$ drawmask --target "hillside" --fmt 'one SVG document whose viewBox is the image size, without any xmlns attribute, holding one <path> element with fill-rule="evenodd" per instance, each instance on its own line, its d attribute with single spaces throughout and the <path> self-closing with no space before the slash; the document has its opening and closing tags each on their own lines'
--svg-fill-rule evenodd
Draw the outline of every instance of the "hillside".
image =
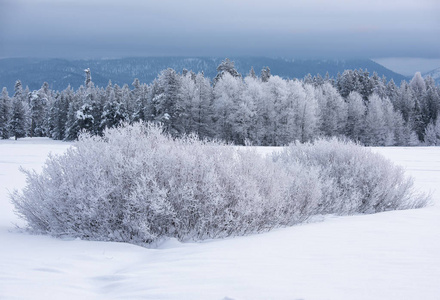
<svg viewBox="0 0 440 300">
<path fill-rule="evenodd" d="M 0 87 L 6 86 L 11 95 L 13 90 L 15 81 L 20 79 L 24 86 L 28 86 L 32 90 L 40 88 L 43 82 L 48 82 L 51 88 L 57 90 L 65 89 L 69 84 L 74 88 L 78 88 L 84 81 L 84 68 L 90 68 L 92 72 L 92 79 L 95 85 L 102 87 L 107 85 L 109 79 L 118 85 L 131 84 L 136 77 L 142 82 L 149 83 L 155 79 L 161 70 L 172 68 L 179 72 L 185 69 L 197 72 L 204 72 L 205 76 L 212 78 L 216 75 L 216 68 L 224 58 L 217 58 L 199 57 L 195 58 L 175 57 L 140 57 L 138 58 L 79 60 L 51 59 L 12 58 L 0 60 Z M 350 60 L 289 60 L 277 58 L 257 57 L 233 57 L 237 70 L 245 76 L 253 66 L 258 75 L 263 67 L 269 66 L 273 75 L 278 75 L 285 78 L 302 78 L 309 73 L 313 75 L 321 74 L 323 76 L 328 72 L 330 76 L 336 77 L 337 73 L 349 69 L 366 69 L 372 74 L 374 70 L 380 76 L 385 75 L 388 80 L 392 78 L 397 84 L 407 78 L 388 69 L 368 59 Z"/>
<path fill-rule="evenodd" d="M 436 69 L 430 71 L 423 74 L 423 77 L 431 76 L 435 81 L 438 84 L 440 84 L 440 68 L 436 68 Z"/>
</svg>

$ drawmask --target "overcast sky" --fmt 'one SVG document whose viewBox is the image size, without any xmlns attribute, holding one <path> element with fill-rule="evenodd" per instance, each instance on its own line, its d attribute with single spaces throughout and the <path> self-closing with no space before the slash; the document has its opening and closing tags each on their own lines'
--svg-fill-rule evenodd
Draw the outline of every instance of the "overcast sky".
<svg viewBox="0 0 440 300">
<path fill-rule="evenodd" d="M 53 57 L 76 58 L 175 55 L 184 56 L 279 56 L 291 58 L 350 58 L 409 57 L 440 58 L 440 0 L 239 0 L 153 0 L 94 0 L 0 0 L 0 57 Z"/>
</svg>

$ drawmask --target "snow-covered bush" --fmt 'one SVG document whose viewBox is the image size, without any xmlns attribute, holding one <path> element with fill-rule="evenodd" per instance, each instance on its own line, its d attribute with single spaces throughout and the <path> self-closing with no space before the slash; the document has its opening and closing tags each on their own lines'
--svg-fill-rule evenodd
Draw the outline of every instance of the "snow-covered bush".
<svg viewBox="0 0 440 300">
<path fill-rule="evenodd" d="M 286 207 L 285 194 L 288 186 L 295 186 L 285 172 L 280 172 L 271 161 L 263 158 L 252 150 L 241 151 L 222 143 L 199 141 L 194 135 L 175 140 L 162 132 L 162 128 L 151 124 L 138 123 L 132 126 L 126 125 L 106 130 L 102 138 L 84 133 L 79 137 L 79 141 L 62 156 L 53 156 L 48 159 L 41 174 L 26 170 L 28 184 L 22 193 L 15 192 L 12 197 L 18 213 L 27 220 L 31 230 L 54 235 L 66 235 L 89 239 L 123 241 L 137 243 L 149 243 L 161 237 L 175 237 L 183 240 L 222 237 L 266 230 L 278 225 L 291 223 L 294 206 Z M 308 190 L 290 191 L 289 195 L 296 198 L 309 198 L 313 191 Z"/>
<path fill-rule="evenodd" d="M 150 124 L 139 123 L 106 130 L 103 137 L 82 133 L 77 143 L 62 156 L 51 156 L 46 162 L 41 175 L 31 171 L 24 171 L 27 175 L 27 185 L 22 192 L 14 192 L 12 199 L 18 214 L 26 220 L 31 231 L 50 234 L 56 236 L 65 235 L 87 239 L 129 242 L 139 244 L 150 243 L 164 237 L 174 237 L 180 240 L 196 240 L 260 232 L 276 227 L 295 224 L 314 214 L 327 213 L 348 214 L 358 212 L 371 212 L 420 206 L 411 202 L 411 182 L 403 178 L 402 171 L 380 157 L 354 144 L 331 141 L 320 141 L 313 144 L 293 145 L 274 158 L 264 158 L 252 149 L 241 150 L 219 142 L 200 141 L 195 135 L 177 139 L 163 133 L 161 126 Z"/>
<path fill-rule="evenodd" d="M 357 213 L 372 213 L 390 210 L 416 208 L 426 206 L 427 198 L 423 195 L 414 192 L 412 179 L 405 177 L 403 169 L 394 165 L 382 156 L 356 144 L 350 141 L 344 141 L 333 138 L 318 140 L 312 143 L 301 144 L 297 143 L 292 144 L 281 153 L 274 155 L 274 160 L 279 162 L 283 166 L 300 165 L 317 170 L 321 184 L 322 197 L 316 207 L 311 207 L 306 214 L 337 214 L 341 215 Z"/>
</svg>

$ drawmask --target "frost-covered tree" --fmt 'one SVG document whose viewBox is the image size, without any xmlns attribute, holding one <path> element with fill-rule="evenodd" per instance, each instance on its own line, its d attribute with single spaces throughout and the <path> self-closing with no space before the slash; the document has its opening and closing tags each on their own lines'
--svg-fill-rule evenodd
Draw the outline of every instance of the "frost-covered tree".
<svg viewBox="0 0 440 300">
<path fill-rule="evenodd" d="M 364 100 L 367 100 L 372 93 L 373 93 L 373 83 L 371 79 L 367 70 L 363 71 L 361 68 L 359 71 L 358 81 L 357 81 L 359 85 L 357 89 L 358 92 L 362 95 Z"/>
<path fill-rule="evenodd" d="M 213 90 L 213 96 L 214 94 L 213 103 L 214 125 L 216 137 L 225 141 L 230 142 L 234 141 L 234 134 L 235 118 L 234 114 L 242 92 L 243 86 L 241 78 L 235 77 L 228 73 L 226 73 L 221 77 L 219 78 Z"/>
<path fill-rule="evenodd" d="M 257 78 L 254 78 L 250 76 L 246 76 L 244 80 L 244 86 L 243 91 L 241 96 L 249 103 L 253 106 L 254 113 L 254 117 L 250 125 L 249 132 L 249 141 L 257 145 L 261 145 L 265 143 L 263 141 L 267 135 L 265 124 L 266 124 L 266 115 L 267 111 L 266 108 L 267 102 L 263 95 L 263 90 L 261 81 Z"/>
<path fill-rule="evenodd" d="M 271 72 L 269 67 L 267 66 L 265 67 L 263 67 L 261 71 L 261 81 L 263 82 L 267 82 L 271 76 Z"/>
<path fill-rule="evenodd" d="M 333 86 L 328 83 L 326 83 L 321 86 L 317 88 L 317 98 L 319 107 L 320 115 L 320 131 L 326 136 L 335 136 L 342 135 L 345 129 L 347 117 L 347 105 L 341 96 Z"/>
<path fill-rule="evenodd" d="M 346 97 L 351 93 L 349 92 L 355 91 L 355 79 L 352 70 L 345 70 L 342 74 L 338 74 L 337 80 L 336 82 L 337 88 L 341 96 L 345 98 Z"/>
<path fill-rule="evenodd" d="M 27 117 L 25 105 L 25 98 L 20 81 L 17 81 L 15 87 L 15 93 L 12 102 L 12 110 L 10 124 L 10 134 L 15 137 L 15 139 L 21 138 L 26 136 L 27 128 Z"/>
<path fill-rule="evenodd" d="M 151 100 L 149 101 L 151 118 L 155 121 L 163 124 L 167 131 L 175 135 L 182 133 L 183 129 L 176 121 L 180 116 L 182 108 L 180 99 L 181 79 L 175 70 L 169 68 L 162 71 L 154 83 L 150 94 Z"/>
<path fill-rule="evenodd" d="M 129 114 L 124 104 L 124 100 L 123 93 L 117 84 L 113 87 L 110 81 L 106 89 L 107 100 L 104 106 L 103 111 L 101 117 L 101 121 L 100 126 L 102 129 L 106 128 L 110 128 L 114 127 L 118 125 L 122 122 L 129 121 Z"/>
<path fill-rule="evenodd" d="M 425 83 L 425 89 L 422 94 L 420 99 L 421 107 L 422 121 L 425 128 L 428 124 L 437 120 L 437 116 L 440 112 L 440 97 L 439 90 L 438 86 L 436 86 L 435 82 L 432 78 L 428 76 L 425 80 L 424 85 Z"/>
<path fill-rule="evenodd" d="M 212 98 L 212 90 L 209 81 L 202 73 L 196 74 L 189 72 L 181 78 L 181 86 L 179 94 L 182 109 L 178 120 L 177 121 L 185 133 L 194 133 L 203 138 L 210 136 L 211 132 L 212 120 L 211 102 Z"/>
<path fill-rule="evenodd" d="M 351 91 L 347 98 L 347 112 L 346 133 L 345 131 L 346 136 L 355 141 L 360 141 L 363 135 L 365 127 L 365 116 L 366 108 L 361 95 L 357 92 Z"/>
<path fill-rule="evenodd" d="M 318 110 L 318 106 L 315 95 L 315 90 L 313 86 L 308 84 L 303 85 L 298 81 L 289 81 L 287 85 L 288 91 L 287 107 L 284 109 L 289 116 L 287 118 L 287 142 L 297 141 L 304 142 L 313 140 L 316 134 L 318 123 L 318 118 L 319 114 Z"/>
<path fill-rule="evenodd" d="M 90 68 L 88 68 L 84 70 L 85 74 L 86 74 L 85 77 L 85 81 L 84 83 L 86 88 L 92 87 L 91 86 L 92 82 L 91 77 L 91 73 Z"/>
<path fill-rule="evenodd" d="M 219 66 L 218 75 L 212 83 L 204 75 L 185 70 L 182 76 L 171 69 L 163 70 L 152 84 L 146 84 L 134 79 L 132 90 L 127 84 L 120 87 L 109 83 L 106 89 L 94 86 L 89 68 L 85 70 L 85 83 L 76 90 L 69 88 L 61 92 L 51 91 L 46 82 L 40 90 L 30 92 L 17 82 L 13 98 L 21 98 L 25 116 L 23 128 L 28 136 L 48 136 L 53 138 L 71 140 L 76 139 L 80 130 L 86 130 L 94 134 L 101 135 L 104 128 L 115 126 L 121 122 L 150 121 L 164 124 L 166 130 L 176 137 L 189 133 L 196 133 L 201 138 L 224 138 L 231 142 L 243 144 L 245 140 L 256 145 L 284 145 L 294 140 L 311 141 L 320 136 L 343 136 L 359 141 L 365 130 L 363 108 L 357 96 L 362 96 L 364 108 L 373 92 L 381 99 L 386 131 L 385 145 L 415 145 L 424 139 L 427 126 L 436 122 L 440 107 L 440 89 L 430 77 L 424 79 L 417 73 L 410 83 L 403 81 L 399 88 L 392 80 L 381 79 L 375 72 L 371 77 L 366 70 L 347 70 L 337 76 L 336 81 L 327 74 L 325 78 L 308 74 L 303 80 L 287 80 L 271 75 L 268 67 L 263 68 L 261 78 L 257 79 L 253 71 L 243 80 L 230 60 L 226 59 Z M 214 88 L 224 76 L 229 76 L 219 89 Z"/>
<path fill-rule="evenodd" d="M 233 60 L 232 62 L 229 58 L 226 58 L 225 60 L 221 62 L 221 63 L 217 68 L 217 72 L 218 72 L 216 76 L 213 80 L 214 86 L 225 74 L 229 74 L 233 77 L 241 77 L 241 76 L 235 68 L 234 64 Z"/>
<path fill-rule="evenodd" d="M 137 78 L 133 81 L 132 85 L 134 89 L 131 92 L 131 101 L 133 102 L 134 106 L 134 111 L 132 116 L 131 119 L 136 122 L 141 120 L 144 121 L 147 119 L 146 112 L 148 97 L 148 86 L 145 84 L 141 84 L 139 80 Z"/>
<path fill-rule="evenodd" d="M 416 95 L 420 97 L 423 95 L 426 89 L 425 81 L 424 80 L 420 72 L 416 72 L 409 84 L 413 90 Z"/>
<path fill-rule="evenodd" d="M 3 139 L 8 139 L 10 136 L 10 130 L 11 108 L 11 99 L 10 99 L 6 88 L 4 87 L 1 94 L 0 99 L 0 138 Z"/>
<path fill-rule="evenodd" d="M 368 98 L 367 111 L 365 119 L 365 131 L 362 140 L 365 145 L 374 146 L 384 146 L 386 143 L 386 135 L 387 133 L 382 99 L 378 95 L 374 94 Z"/>
<path fill-rule="evenodd" d="M 395 80 L 391 79 L 386 86 L 386 96 L 389 98 L 395 109 L 397 109 L 399 108 L 398 99 L 398 88 L 394 82 L 394 81 Z"/>
<path fill-rule="evenodd" d="M 30 127 L 29 136 L 34 137 L 42 137 L 46 135 L 45 121 L 47 116 L 46 117 L 46 112 L 48 104 L 48 95 L 46 95 L 44 89 L 41 89 L 37 91 L 33 91 L 30 95 Z"/>
<path fill-rule="evenodd" d="M 191 133 L 196 131 L 195 126 L 196 128 L 195 121 L 196 116 L 193 116 L 194 108 L 197 95 L 197 90 L 195 80 L 194 81 L 191 74 L 187 71 L 182 74 L 181 79 L 181 84 L 179 94 L 182 109 L 178 119 L 176 121 L 182 129 L 182 133 Z"/>
<path fill-rule="evenodd" d="M 82 104 L 80 99 L 79 94 L 82 94 L 83 88 L 81 86 L 77 93 L 74 93 L 74 91 L 69 89 L 67 90 L 66 95 L 69 105 L 67 115 L 66 129 L 65 140 L 73 140 L 77 139 L 78 135 L 82 129 L 78 121 L 77 112 L 81 107 Z"/>
<path fill-rule="evenodd" d="M 69 99 L 67 94 L 63 91 L 54 101 L 51 108 L 49 113 L 50 117 L 49 124 L 50 124 L 49 129 L 49 136 L 54 139 L 58 140 L 62 140 L 65 138 L 67 119 L 68 112 L 69 106 Z"/>
<path fill-rule="evenodd" d="M 429 124 L 428 125 L 425 130 L 424 140 L 426 145 L 431 146 L 439 146 L 440 144 L 440 119 L 438 116 L 436 121 Z"/>
<path fill-rule="evenodd" d="M 386 78 L 383 78 L 381 79 L 376 72 L 373 72 L 373 76 L 370 79 L 372 87 L 372 93 L 373 93 L 377 94 L 380 98 L 385 99 L 383 98 L 387 97 L 386 86 Z"/>
<path fill-rule="evenodd" d="M 208 78 L 205 78 L 203 73 L 198 73 L 195 77 L 195 84 L 196 86 L 194 102 L 192 106 L 192 111 L 191 115 L 193 116 L 194 124 L 194 131 L 199 137 L 204 138 L 210 137 L 214 135 L 212 130 L 213 124 L 213 114 L 212 105 L 213 91 Z"/>
<path fill-rule="evenodd" d="M 246 88 L 242 81 L 239 79 L 241 93 L 236 102 L 234 106 L 234 110 L 232 112 L 233 124 L 233 142 L 237 144 L 242 144 L 244 145 L 246 141 L 250 141 L 255 127 L 255 123 L 256 105 L 255 100 L 250 94 L 246 92 Z M 252 77 L 254 81 L 257 79 Z"/>
<path fill-rule="evenodd" d="M 391 146 L 400 144 L 399 138 L 402 134 L 403 121 L 400 114 L 394 110 L 393 106 L 391 102 L 388 98 L 382 99 L 383 114 L 384 113 L 385 128 L 386 134 L 385 132 L 384 146 Z"/>
<path fill-rule="evenodd" d="M 249 72 L 248 76 L 252 77 L 253 78 L 257 78 L 255 71 L 253 67 L 254 66 L 252 66 Z"/>
<path fill-rule="evenodd" d="M 288 137 L 287 127 L 289 116 L 286 110 L 288 103 L 288 97 L 287 82 L 278 76 L 271 76 L 267 82 L 263 84 L 264 99 L 267 102 L 266 107 L 266 124 L 263 126 L 267 126 L 267 135 L 265 144 L 278 146 L 287 144 L 291 142 Z"/>
</svg>

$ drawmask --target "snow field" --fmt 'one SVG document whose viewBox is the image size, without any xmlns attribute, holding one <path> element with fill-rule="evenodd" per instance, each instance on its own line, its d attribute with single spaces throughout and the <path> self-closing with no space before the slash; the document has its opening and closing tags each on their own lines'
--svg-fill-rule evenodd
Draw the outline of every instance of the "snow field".
<svg viewBox="0 0 440 300">
<path fill-rule="evenodd" d="M 416 186 L 424 191 L 431 191 L 435 205 L 423 209 L 344 217 L 326 217 L 324 221 L 281 229 L 259 235 L 184 244 L 170 239 L 155 249 L 148 249 L 126 244 L 53 239 L 45 236 L 33 236 L 14 230 L 12 222 L 21 224 L 14 214 L 5 189 L 22 188 L 25 183 L 24 175 L 18 171 L 19 164 L 29 168 L 40 168 L 48 152 L 61 153 L 71 144 L 36 138 L 0 142 L 0 299 L 223 299 L 227 298 L 236 300 L 255 299 L 437 299 L 440 294 L 440 166 L 440 147 L 415 148 L 372 148 L 406 169 L 415 179 Z M 263 152 L 270 152 L 274 148 L 259 148 Z"/>
</svg>

